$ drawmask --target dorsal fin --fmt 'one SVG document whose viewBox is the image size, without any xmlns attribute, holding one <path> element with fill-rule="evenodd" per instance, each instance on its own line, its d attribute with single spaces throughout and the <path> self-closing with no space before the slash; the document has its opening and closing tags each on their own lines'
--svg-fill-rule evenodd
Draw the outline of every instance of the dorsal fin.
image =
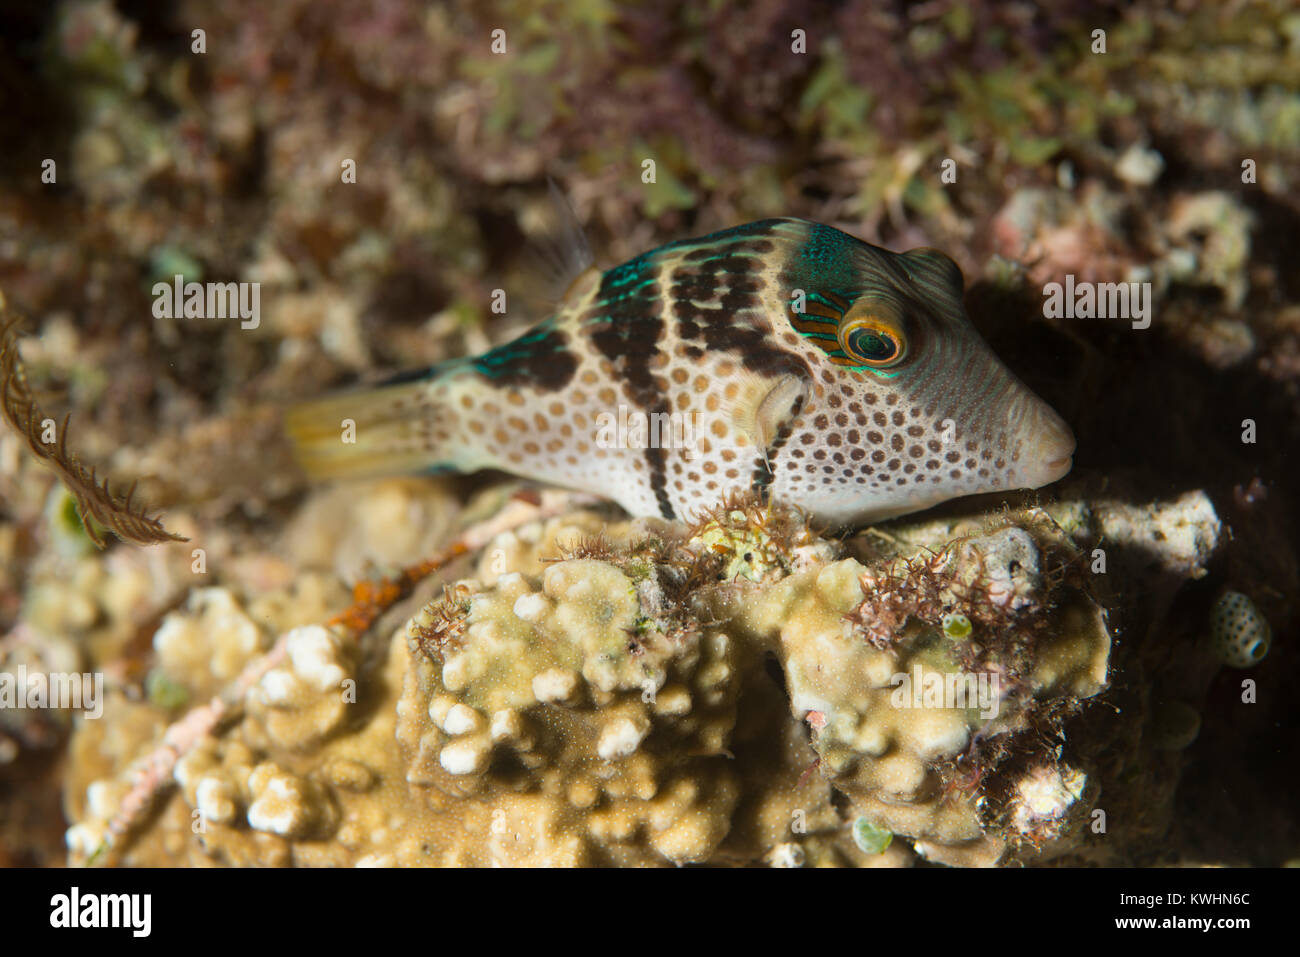
<svg viewBox="0 0 1300 957">
<path fill-rule="evenodd" d="M 548 177 L 548 190 L 552 208 L 552 215 L 548 228 L 532 240 L 534 252 L 543 269 L 548 275 L 551 287 L 557 299 L 567 298 L 569 290 L 587 273 L 593 270 L 594 257 L 584 231 L 565 195 L 553 178 Z"/>
</svg>

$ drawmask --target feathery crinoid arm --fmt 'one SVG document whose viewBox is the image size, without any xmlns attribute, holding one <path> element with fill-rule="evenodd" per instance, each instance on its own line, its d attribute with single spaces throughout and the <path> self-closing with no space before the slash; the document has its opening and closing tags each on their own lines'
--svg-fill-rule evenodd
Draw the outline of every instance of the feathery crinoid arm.
<svg viewBox="0 0 1300 957">
<path fill-rule="evenodd" d="M 25 437 L 33 453 L 55 471 L 74 498 L 85 532 L 99 548 L 106 547 L 98 529 L 107 529 L 123 540 L 143 545 L 188 540 L 167 530 L 158 519 L 149 517 L 141 503 L 133 503 L 134 482 L 122 498 L 111 489 L 108 480 L 97 479 L 95 468 L 86 469 L 67 448 L 68 416 L 57 427 L 56 442 L 48 443 L 42 440 L 43 425 L 48 419 L 31 394 L 18 350 L 16 330 L 22 319 L 3 309 L 3 301 L 0 297 L 0 407 L 10 426 Z"/>
</svg>

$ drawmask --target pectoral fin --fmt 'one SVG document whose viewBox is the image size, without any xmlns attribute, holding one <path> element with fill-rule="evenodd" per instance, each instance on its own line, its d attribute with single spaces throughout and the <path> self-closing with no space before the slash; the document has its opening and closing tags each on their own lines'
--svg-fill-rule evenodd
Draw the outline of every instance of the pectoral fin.
<svg viewBox="0 0 1300 957">
<path fill-rule="evenodd" d="M 729 416 L 734 427 L 748 438 L 751 446 L 767 458 L 768 451 L 783 438 L 790 425 L 803 405 L 809 390 L 808 380 L 802 376 L 787 374 L 774 379 L 750 375 L 742 383 L 740 392 L 729 411 Z"/>
<path fill-rule="evenodd" d="M 807 379 L 793 375 L 786 375 L 777 380 L 759 403 L 754 413 L 753 434 L 757 446 L 765 450 L 770 448 L 785 431 L 798 413 L 806 398 L 808 390 Z"/>
</svg>

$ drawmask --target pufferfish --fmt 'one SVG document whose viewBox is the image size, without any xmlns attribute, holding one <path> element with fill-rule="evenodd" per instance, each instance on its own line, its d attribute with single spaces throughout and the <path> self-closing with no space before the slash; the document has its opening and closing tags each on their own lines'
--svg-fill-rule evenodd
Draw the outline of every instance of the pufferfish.
<svg viewBox="0 0 1300 957">
<path fill-rule="evenodd" d="M 815 222 L 783 217 L 761 221 L 658 247 L 606 272 L 590 268 L 574 281 L 553 314 L 516 339 L 476 357 L 451 360 L 363 391 L 308 402 L 290 410 L 286 424 L 301 463 L 313 477 L 435 474 L 492 468 L 612 499 L 634 516 L 689 518 L 734 490 L 750 490 L 800 507 L 829 526 L 855 525 L 920 510 L 960 495 L 1042 487 L 1069 472 L 1076 441 L 1066 423 L 1007 369 L 975 331 L 964 311 L 962 272 L 948 256 L 929 247 L 896 254 Z"/>
</svg>

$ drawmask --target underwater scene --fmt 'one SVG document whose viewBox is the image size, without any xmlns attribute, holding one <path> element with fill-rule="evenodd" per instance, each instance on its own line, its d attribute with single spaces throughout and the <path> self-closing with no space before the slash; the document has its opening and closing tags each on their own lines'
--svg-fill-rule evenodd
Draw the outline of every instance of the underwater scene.
<svg viewBox="0 0 1300 957">
<path fill-rule="evenodd" d="M 697 1 L 489 0 L 425 3 L 403 0 L 53 0 L 0 7 L 0 866 L 8 868 L 500 867 L 1269 868 L 1300 865 L 1300 9 L 1292 2 Z"/>
</svg>

